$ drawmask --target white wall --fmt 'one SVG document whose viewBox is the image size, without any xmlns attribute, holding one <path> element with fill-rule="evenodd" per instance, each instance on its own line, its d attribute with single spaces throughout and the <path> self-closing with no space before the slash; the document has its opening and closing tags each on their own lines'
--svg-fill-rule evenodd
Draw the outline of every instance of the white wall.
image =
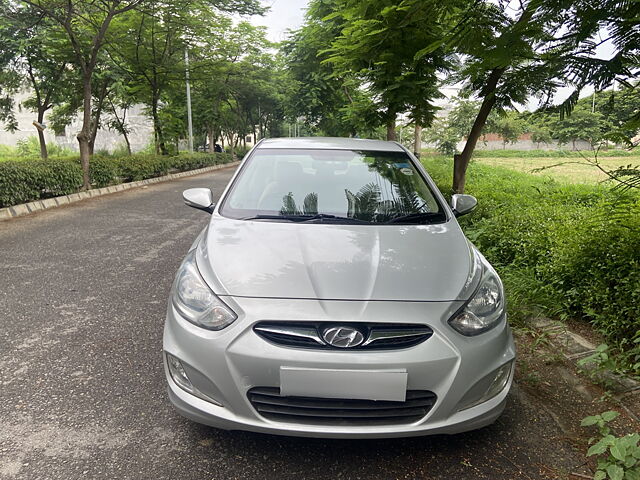
<svg viewBox="0 0 640 480">
<path fill-rule="evenodd" d="M 29 97 L 29 92 L 23 92 L 15 97 L 16 106 L 15 110 L 18 123 L 18 130 L 14 132 L 8 132 L 4 128 L 0 129 L 0 144 L 16 146 L 19 140 L 32 136 L 37 137 L 37 129 L 31 124 L 37 117 L 36 113 L 28 110 L 20 104 Z M 144 108 L 140 105 L 136 105 L 127 112 L 127 121 L 132 131 L 129 136 L 133 152 L 144 149 L 153 139 L 153 126 L 150 118 L 144 114 Z M 56 136 L 52 130 L 46 128 L 45 135 L 47 142 L 54 142 L 60 145 L 78 151 L 76 136 L 81 127 L 81 118 L 79 113 L 66 129 L 64 136 Z M 112 151 L 125 143 L 124 138 L 116 132 L 103 128 L 98 131 L 94 150 L 105 149 Z M 45 125 L 47 122 L 47 115 L 45 115 Z M 102 119 L 107 118 L 105 113 Z"/>
<path fill-rule="evenodd" d="M 553 141 L 549 144 L 541 143 L 539 145 L 528 139 L 522 139 L 513 144 L 508 142 L 507 141 L 506 147 L 501 140 L 491 140 L 484 142 L 480 139 L 476 146 L 476 150 L 500 150 L 504 149 L 511 150 L 521 150 L 525 151 L 532 150 L 573 150 L 574 148 L 573 142 L 569 142 L 566 144 L 559 145 L 557 141 Z M 592 150 L 592 146 L 589 142 L 582 140 L 575 140 L 575 150 Z M 465 145 L 465 141 L 462 141 L 457 144 L 458 151 L 462 151 Z"/>
</svg>

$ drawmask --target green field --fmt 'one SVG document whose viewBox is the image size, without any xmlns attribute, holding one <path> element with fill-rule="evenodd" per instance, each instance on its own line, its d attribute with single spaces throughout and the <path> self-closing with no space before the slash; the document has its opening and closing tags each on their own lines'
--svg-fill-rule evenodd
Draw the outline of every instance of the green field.
<svg viewBox="0 0 640 480">
<path fill-rule="evenodd" d="M 554 158 L 544 157 L 477 157 L 472 161 L 486 165 L 503 167 L 543 177 L 550 177 L 562 182 L 577 183 L 598 183 L 608 179 L 607 175 L 594 165 L 588 163 L 593 161 L 593 157 L 582 158 L 570 157 L 558 157 Z M 634 165 L 640 165 L 640 156 L 627 156 L 625 157 L 599 157 L 597 162 L 606 170 L 613 170 L 621 166 Z M 538 171 L 541 167 L 545 170 Z"/>
</svg>

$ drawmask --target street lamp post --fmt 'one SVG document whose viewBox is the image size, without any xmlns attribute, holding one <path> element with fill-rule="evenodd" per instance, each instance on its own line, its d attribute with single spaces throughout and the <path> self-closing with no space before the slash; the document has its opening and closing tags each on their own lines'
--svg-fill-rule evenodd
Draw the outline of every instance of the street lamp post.
<svg viewBox="0 0 640 480">
<path fill-rule="evenodd" d="M 188 146 L 189 152 L 193 152 L 193 132 L 192 117 L 191 100 L 191 96 L 189 74 L 189 62 L 188 49 L 185 49 L 185 63 L 186 69 L 185 73 L 186 79 L 186 86 L 187 106 L 188 128 Z"/>
</svg>

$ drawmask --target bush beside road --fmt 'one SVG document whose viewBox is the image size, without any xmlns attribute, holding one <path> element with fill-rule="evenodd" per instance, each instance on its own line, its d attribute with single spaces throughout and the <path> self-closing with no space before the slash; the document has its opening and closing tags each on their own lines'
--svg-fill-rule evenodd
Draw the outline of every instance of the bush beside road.
<svg viewBox="0 0 640 480">
<path fill-rule="evenodd" d="M 45 160 L 9 160 L 0 162 L 0 208 L 36 200 L 71 194 L 80 191 L 82 184 L 82 170 L 78 157 L 61 157 Z M 128 182 L 163 176 L 169 173 L 193 170 L 205 167 L 233 162 L 234 157 L 227 153 L 194 153 L 169 156 L 145 154 L 118 157 L 106 156 L 96 156 L 91 159 L 90 174 L 92 187 L 97 188 Z"/>
<path fill-rule="evenodd" d="M 569 184 L 474 161 L 470 166 L 466 192 L 479 198 L 479 206 L 474 213 L 460 220 L 466 234 L 498 269 L 509 294 L 511 320 L 517 322 L 519 317 L 542 311 L 545 315 L 562 319 L 579 318 L 587 320 L 606 340 L 613 351 L 618 367 L 640 375 L 640 202 L 640 195 L 631 191 L 624 192 L 599 185 Z M 441 158 L 425 159 L 426 167 L 444 193 L 449 191 L 452 162 Z"/>
</svg>

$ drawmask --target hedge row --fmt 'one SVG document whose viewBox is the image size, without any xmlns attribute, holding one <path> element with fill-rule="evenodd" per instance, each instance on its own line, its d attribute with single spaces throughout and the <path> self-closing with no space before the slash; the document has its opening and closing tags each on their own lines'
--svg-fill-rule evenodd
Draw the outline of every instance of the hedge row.
<svg viewBox="0 0 640 480">
<path fill-rule="evenodd" d="M 11 160 L 0 162 L 0 208 L 41 199 L 73 193 L 79 191 L 82 185 L 82 170 L 78 157 L 66 157 L 44 160 L 15 161 Z M 90 176 L 92 187 L 99 188 L 124 182 L 136 181 L 165 175 L 171 172 L 186 171 L 233 161 L 233 157 L 226 153 L 205 154 L 200 153 L 165 156 L 142 154 L 120 157 L 94 156 L 90 163 Z"/>
<path fill-rule="evenodd" d="M 564 184 L 503 168 L 472 163 L 468 173 L 467 192 L 478 197 L 479 206 L 475 213 L 461 219 L 461 224 L 467 235 L 497 268 L 503 277 L 509 298 L 512 315 L 541 308 L 546 315 L 558 318 L 582 318 L 589 321 L 616 348 L 630 370 L 640 375 L 640 194 L 636 192 L 621 192 L 604 186 Z M 432 159 L 425 162 L 428 170 L 444 192 L 450 191 L 452 165 L 448 160 Z"/>
</svg>

